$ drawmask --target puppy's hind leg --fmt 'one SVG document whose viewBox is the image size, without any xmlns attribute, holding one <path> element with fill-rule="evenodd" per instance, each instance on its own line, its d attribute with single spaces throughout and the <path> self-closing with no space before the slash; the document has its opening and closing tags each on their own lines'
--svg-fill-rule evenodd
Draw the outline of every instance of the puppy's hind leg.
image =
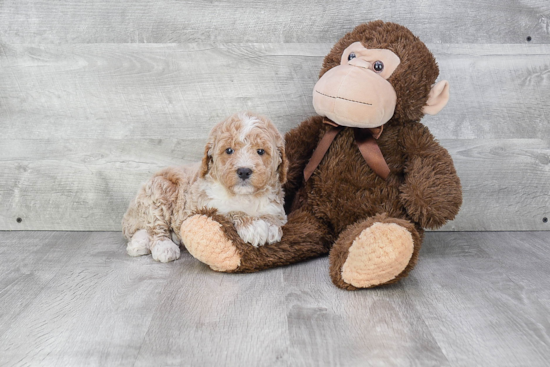
<svg viewBox="0 0 550 367">
<path fill-rule="evenodd" d="M 130 256 L 139 256 L 151 253 L 154 260 L 162 262 L 174 261 L 180 257 L 179 247 L 170 240 L 170 226 L 173 206 L 177 197 L 177 179 L 171 176 L 171 169 L 165 169 L 157 174 L 150 180 L 142 186 L 137 196 L 131 204 L 122 222 L 124 235 L 130 239 L 126 250 Z"/>
<path fill-rule="evenodd" d="M 146 229 L 141 229 L 136 232 L 128 243 L 127 246 L 127 251 L 128 255 L 133 256 L 138 256 L 147 255 L 151 253 L 150 246 L 151 239 Z"/>
</svg>

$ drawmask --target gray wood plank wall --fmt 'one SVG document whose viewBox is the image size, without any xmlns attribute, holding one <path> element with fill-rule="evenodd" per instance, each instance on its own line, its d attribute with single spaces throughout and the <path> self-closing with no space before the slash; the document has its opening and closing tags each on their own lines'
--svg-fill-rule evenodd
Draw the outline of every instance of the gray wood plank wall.
<svg viewBox="0 0 550 367">
<path fill-rule="evenodd" d="M 252 110 L 269 116 L 284 133 L 312 114 L 311 95 L 323 58 L 335 41 L 358 24 L 376 19 L 398 22 L 408 27 L 423 39 L 439 61 L 441 78 L 451 82 L 451 100 L 442 114 L 425 117 L 424 122 L 452 154 L 464 187 L 464 206 L 457 219 L 442 228 L 446 230 L 550 230 L 550 198 L 550 2 L 544 0 L 514 1 L 407 1 L 387 2 L 361 1 L 337 2 L 326 0 L 314 2 L 238 0 L 229 2 L 169 1 L 18 1 L 0 1 L 0 229 L 71 230 L 119 230 L 121 216 L 140 184 L 159 168 L 198 160 L 210 126 L 238 110 Z"/>
</svg>

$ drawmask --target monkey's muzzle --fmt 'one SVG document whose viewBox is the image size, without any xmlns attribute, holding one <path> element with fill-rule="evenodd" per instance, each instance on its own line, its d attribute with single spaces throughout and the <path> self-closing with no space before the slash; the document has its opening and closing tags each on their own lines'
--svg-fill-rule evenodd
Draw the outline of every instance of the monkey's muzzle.
<svg viewBox="0 0 550 367">
<path fill-rule="evenodd" d="M 327 117 L 342 126 L 365 128 L 371 128 L 380 126 L 387 122 L 393 116 L 396 104 L 396 92 L 389 82 L 372 70 L 350 65 L 341 65 L 333 68 L 323 75 L 314 87 L 313 96 L 313 104 L 316 111 L 319 115 Z"/>
</svg>

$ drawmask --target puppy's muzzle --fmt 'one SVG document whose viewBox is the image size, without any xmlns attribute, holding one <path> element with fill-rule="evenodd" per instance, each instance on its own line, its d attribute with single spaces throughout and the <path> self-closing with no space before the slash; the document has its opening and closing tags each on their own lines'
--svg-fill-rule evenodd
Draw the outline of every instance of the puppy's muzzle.
<svg viewBox="0 0 550 367">
<path fill-rule="evenodd" d="M 246 168 L 240 167 L 242 168 L 238 168 L 236 172 L 240 179 L 244 180 L 242 181 L 249 179 L 253 172 L 250 168 Z"/>
</svg>

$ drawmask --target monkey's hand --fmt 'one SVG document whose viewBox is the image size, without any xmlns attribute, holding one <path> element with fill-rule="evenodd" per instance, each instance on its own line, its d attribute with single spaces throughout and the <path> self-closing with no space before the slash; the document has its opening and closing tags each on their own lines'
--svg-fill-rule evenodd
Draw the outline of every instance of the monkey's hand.
<svg viewBox="0 0 550 367">
<path fill-rule="evenodd" d="M 400 188 L 400 198 L 410 216 L 424 228 L 434 229 L 438 228 L 456 216 L 462 203 L 462 196 L 460 180 L 457 175 L 450 155 L 444 148 L 437 146 L 429 155 L 425 154 L 412 157 L 405 168 L 405 181 Z"/>
</svg>

